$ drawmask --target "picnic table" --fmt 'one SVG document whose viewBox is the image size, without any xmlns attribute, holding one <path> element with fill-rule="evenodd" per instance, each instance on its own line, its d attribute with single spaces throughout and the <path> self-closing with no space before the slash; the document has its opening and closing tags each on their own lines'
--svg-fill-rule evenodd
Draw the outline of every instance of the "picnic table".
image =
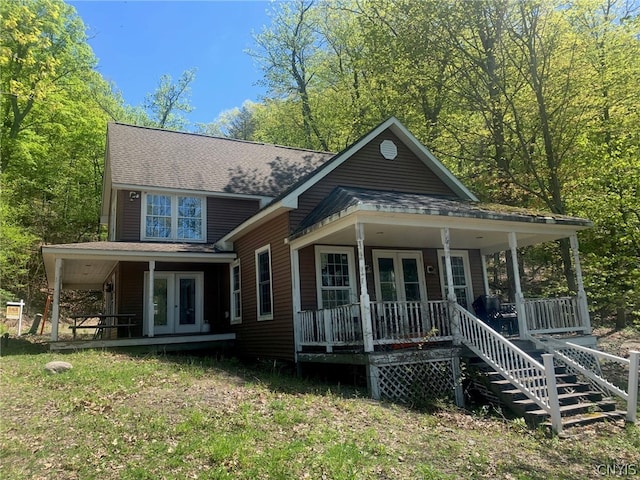
<svg viewBox="0 0 640 480">
<path fill-rule="evenodd" d="M 69 316 L 75 324 L 69 326 L 73 333 L 73 338 L 76 338 L 77 329 L 95 329 L 93 337 L 95 339 L 102 338 L 105 331 L 110 329 L 127 328 L 129 338 L 131 338 L 131 327 L 138 326 L 133 321 L 135 314 L 105 314 L 87 313 Z M 98 323 L 89 325 L 84 322 L 90 319 L 98 319 Z"/>
</svg>

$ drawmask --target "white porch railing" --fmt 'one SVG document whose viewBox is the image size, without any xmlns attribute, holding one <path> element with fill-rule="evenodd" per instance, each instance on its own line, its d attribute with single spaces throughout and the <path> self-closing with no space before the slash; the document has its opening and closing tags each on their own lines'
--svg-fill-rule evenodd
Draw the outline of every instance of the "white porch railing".
<svg viewBox="0 0 640 480">
<path fill-rule="evenodd" d="M 527 321 L 527 329 L 529 334 L 559 333 L 578 332 L 590 333 L 588 326 L 581 320 L 577 297 L 561 297 L 550 299 L 525 299 L 524 304 L 525 314 Z"/>
<path fill-rule="evenodd" d="M 428 340 L 448 340 L 452 339 L 447 303 L 446 301 L 433 301 L 423 302 L 416 301 L 412 302 L 371 302 L 371 307 L 373 338 L 374 345 L 401 343 L 422 343 Z"/>
<path fill-rule="evenodd" d="M 423 343 L 428 341 L 452 339 L 447 303 L 446 301 L 430 301 L 428 302 L 371 302 L 371 309 L 373 340 L 374 345 L 406 343 Z M 324 346 L 327 352 L 332 352 L 335 346 L 351 346 L 358 347 L 363 345 L 363 341 L 360 304 L 351 304 L 329 309 L 302 311 L 298 313 L 298 347 L 307 346 Z"/>
<path fill-rule="evenodd" d="M 615 395 L 623 399 L 627 404 L 626 420 L 633 423 L 637 420 L 639 371 L 640 365 L 640 352 L 630 350 L 628 359 L 603 352 L 569 342 L 560 341 L 549 337 L 543 337 L 536 343 L 557 357 L 562 362 L 575 372 L 582 375 L 597 389 L 606 394 Z M 600 365 L 600 361 L 611 361 L 619 364 L 628 370 L 628 376 L 626 390 L 622 387 L 616 385 L 605 377 Z"/>
<path fill-rule="evenodd" d="M 302 311 L 298 313 L 299 325 L 299 345 L 325 346 L 328 352 L 332 351 L 333 346 L 361 345 L 363 341 L 359 304 L 349 304 L 330 309 Z"/>
<path fill-rule="evenodd" d="M 550 415 L 553 430 L 557 433 L 561 431 L 562 427 L 555 373 L 553 362 L 553 355 L 547 354 L 543 355 L 544 365 L 537 361 L 483 322 L 458 305 L 452 304 L 454 320 L 459 326 L 460 340 L 475 353 Z"/>
</svg>

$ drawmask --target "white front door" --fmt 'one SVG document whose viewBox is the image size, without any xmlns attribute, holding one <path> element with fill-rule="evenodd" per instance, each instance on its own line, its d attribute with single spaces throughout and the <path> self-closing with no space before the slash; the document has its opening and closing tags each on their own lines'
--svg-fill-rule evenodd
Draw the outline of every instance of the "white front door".
<svg viewBox="0 0 640 480">
<path fill-rule="evenodd" d="M 423 265 L 421 252 L 409 251 L 396 251 L 374 250 L 373 254 L 376 294 L 378 301 L 418 302 L 427 300 Z"/>
<path fill-rule="evenodd" d="M 201 331 L 203 314 L 203 272 L 155 272 L 154 279 L 153 303 L 154 307 L 154 334 L 192 333 Z M 148 272 L 145 272 L 145 299 L 149 297 L 146 286 L 148 282 Z M 149 304 L 145 300 L 145 305 Z M 145 319 L 149 317 L 145 314 Z"/>
</svg>

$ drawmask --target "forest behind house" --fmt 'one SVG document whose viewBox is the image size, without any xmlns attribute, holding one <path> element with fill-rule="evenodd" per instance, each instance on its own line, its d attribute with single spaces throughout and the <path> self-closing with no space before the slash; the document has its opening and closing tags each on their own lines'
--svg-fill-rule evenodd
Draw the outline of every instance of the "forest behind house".
<svg viewBox="0 0 640 480">
<path fill-rule="evenodd" d="M 257 102 L 248 102 L 205 124 L 188 124 L 189 86 L 198 79 L 194 68 L 176 80 L 164 75 L 142 105 L 127 105 L 116 85 L 107 82 L 96 69 L 97 61 L 88 43 L 86 28 L 73 7 L 60 0 L 17 0 L 0 3 L 1 165 L 0 222 L 0 294 L 2 302 L 24 298 L 31 313 L 41 312 L 47 295 L 41 245 L 104 240 L 107 234 L 99 219 L 107 121 L 114 121 L 327 151 L 339 152 L 389 116 L 395 116 L 483 201 L 589 218 L 595 225 L 579 235 L 585 282 L 594 324 L 640 325 L 640 20 L 638 3 L 625 0 L 476 0 L 443 2 L 408 0 L 298 0 L 272 4 L 272 23 L 254 36 L 254 47 L 248 52 L 262 68 L 267 94 Z M 520 250 L 525 296 L 564 295 L 574 288 L 569 245 L 562 242 Z M 497 256 L 489 263 L 493 288 L 509 293 L 506 259 Z"/>
</svg>

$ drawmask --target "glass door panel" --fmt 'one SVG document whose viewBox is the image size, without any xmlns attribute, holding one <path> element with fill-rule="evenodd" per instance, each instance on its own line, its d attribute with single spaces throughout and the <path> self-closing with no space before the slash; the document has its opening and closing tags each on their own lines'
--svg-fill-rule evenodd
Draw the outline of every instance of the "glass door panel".
<svg viewBox="0 0 640 480">
<path fill-rule="evenodd" d="M 394 259 L 395 258 L 381 257 L 377 259 L 378 275 L 379 300 L 384 301 L 396 301 L 398 300 Z"/>
<path fill-rule="evenodd" d="M 176 274 L 176 296 L 177 300 L 176 305 L 176 324 L 174 330 L 177 333 L 196 332 L 200 331 L 202 312 L 201 304 L 202 300 L 201 290 L 202 286 L 202 276 L 195 274 L 188 274 Z"/>
<path fill-rule="evenodd" d="M 405 299 L 407 301 L 420 301 L 422 300 L 420 288 L 420 282 L 418 270 L 418 264 L 416 258 L 403 258 L 402 261 L 403 279 Z"/>
<path fill-rule="evenodd" d="M 451 258 L 452 276 L 454 291 L 458 304 L 467 309 L 469 309 L 472 297 L 471 286 L 468 263 L 468 256 L 451 253 Z M 441 267 L 443 283 L 443 290 L 446 296 L 448 282 L 446 268 L 445 256 L 441 256 Z"/>
<path fill-rule="evenodd" d="M 181 278 L 179 282 L 179 325 L 192 325 L 196 323 L 196 316 L 195 303 L 196 299 L 195 286 L 195 279 L 191 278 Z"/>
<path fill-rule="evenodd" d="M 380 301 L 401 302 L 425 301 L 427 297 L 424 275 L 422 268 L 422 258 L 420 252 L 400 252 L 374 251 L 377 299 Z"/>
<path fill-rule="evenodd" d="M 154 278 L 154 290 L 153 294 L 154 316 L 154 333 L 163 334 L 172 333 L 173 313 L 173 305 L 171 286 L 171 281 L 170 277 L 162 274 L 156 274 Z"/>
</svg>

